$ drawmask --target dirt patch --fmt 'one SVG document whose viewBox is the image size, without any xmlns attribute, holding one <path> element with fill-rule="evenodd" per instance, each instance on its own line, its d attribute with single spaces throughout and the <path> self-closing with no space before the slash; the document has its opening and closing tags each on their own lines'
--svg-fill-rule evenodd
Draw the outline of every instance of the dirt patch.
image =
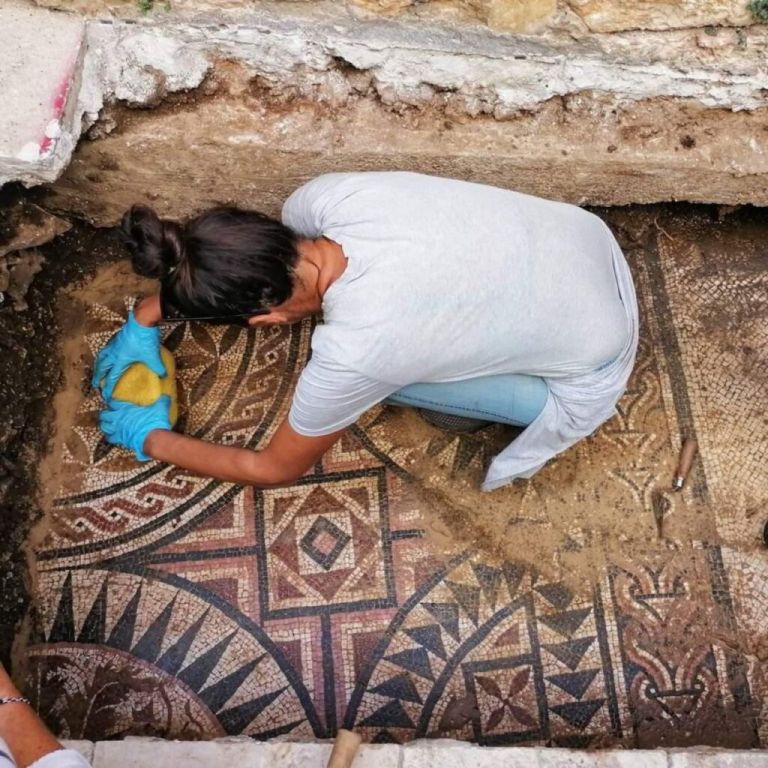
<svg viewBox="0 0 768 768">
<path fill-rule="evenodd" d="M 87 308 L 97 302 L 122 315 L 125 310 L 125 298 L 134 295 L 146 295 L 155 286 L 154 282 L 134 274 L 129 261 L 123 260 L 100 268 L 89 280 L 81 281 L 60 291 L 57 298 L 57 313 L 60 325 L 59 347 L 63 367 L 61 373 L 61 386 L 53 401 L 52 438 L 48 452 L 40 468 L 40 504 L 44 513 L 50 512 L 55 495 L 62 487 L 61 458 L 64 443 L 74 424 L 76 415 L 83 398 L 90 388 L 90 375 L 93 357 L 85 336 Z M 31 540 L 31 546 L 42 539 L 47 529 L 46 520 L 37 527 Z"/>
<path fill-rule="evenodd" d="M 673 557 L 676 552 L 691 549 L 695 540 L 717 537 L 706 509 L 661 485 L 657 488 L 669 502 L 660 539 L 651 509 L 633 505 L 621 486 L 604 480 L 595 460 L 609 462 L 605 447 L 595 438 L 588 438 L 579 453 L 592 455 L 591 468 L 577 458 L 567 454 L 543 469 L 532 481 L 523 481 L 487 494 L 479 490 L 483 472 L 479 466 L 456 471 L 428 451 L 416 452 L 409 468 L 414 477 L 411 492 L 423 511 L 426 530 L 433 546 L 447 556 L 468 547 L 482 554 L 484 562 L 523 562 L 547 580 L 561 580 L 576 593 L 590 594 L 609 563 L 657 557 Z M 441 436 L 410 409 L 392 409 L 391 427 L 404 445 L 422 446 Z M 505 445 L 505 430 L 493 426 L 473 439 L 490 442 L 489 456 Z M 672 449 L 656 457 L 661 476 L 671 479 L 678 455 Z"/>
<path fill-rule="evenodd" d="M 61 289 L 81 283 L 99 266 L 125 255 L 113 233 L 76 224 L 70 231 L 40 249 L 45 261 L 43 271 L 34 278 L 26 297 L 28 308 L 20 313 L 10 307 L 0 310 L 0 511 L 0 592 L 0 659 L 7 664 L 18 623 L 26 609 L 29 598 L 24 543 L 31 527 L 41 514 L 41 506 L 37 497 L 39 461 L 46 452 L 51 431 L 51 409 L 54 395 L 62 380 L 58 341 L 62 333 L 62 321 L 56 310 L 56 296 Z M 11 195 L 20 196 L 19 190 L 4 190 L 0 205 L 8 206 Z M 4 235 L 8 239 L 13 235 L 10 228 Z"/>
</svg>

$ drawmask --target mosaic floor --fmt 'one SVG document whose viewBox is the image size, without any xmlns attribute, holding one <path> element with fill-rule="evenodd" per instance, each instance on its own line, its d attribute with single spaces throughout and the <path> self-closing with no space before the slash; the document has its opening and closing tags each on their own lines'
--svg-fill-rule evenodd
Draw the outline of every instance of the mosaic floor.
<svg viewBox="0 0 768 768">
<path fill-rule="evenodd" d="M 768 573 L 757 536 L 768 498 L 763 470 L 768 454 L 765 402 L 768 290 L 764 227 L 720 223 L 703 216 L 660 224 L 643 212 L 613 222 L 627 249 L 642 305 L 643 333 L 637 368 L 618 415 L 599 432 L 531 479 L 485 497 L 470 490 L 501 435 L 492 428 L 473 436 L 453 437 L 424 426 L 415 415 L 381 407 L 369 413 L 313 471 L 289 488 L 261 491 L 201 479 L 155 463 L 137 465 L 126 452 L 103 444 L 95 422 L 99 399 L 84 393 L 57 464 L 60 485 L 46 538 L 37 549 L 39 602 L 28 652 L 27 690 L 56 732 L 67 737 L 103 738 L 130 733 L 197 739 L 234 734 L 302 740 L 328 737 L 344 724 L 374 742 L 443 735 L 488 744 L 551 744 L 580 747 L 712 744 L 751 747 L 768 742 L 768 713 L 761 712 L 768 638 L 764 606 Z M 165 337 L 178 360 L 185 432 L 221 443 L 263 446 L 287 410 L 293 383 L 308 353 L 311 326 L 259 331 L 180 324 Z M 120 304 L 106 298 L 84 313 L 85 339 L 92 355 L 120 323 Z M 684 494 L 666 493 L 682 435 L 698 438 L 702 452 Z M 668 509 L 663 539 L 657 538 L 652 509 L 661 496 Z"/>
</svg>

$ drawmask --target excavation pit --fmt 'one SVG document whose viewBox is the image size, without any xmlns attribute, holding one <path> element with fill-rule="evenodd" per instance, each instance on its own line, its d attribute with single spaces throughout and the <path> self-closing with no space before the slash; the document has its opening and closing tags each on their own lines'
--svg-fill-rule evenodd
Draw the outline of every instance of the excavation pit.
<svg viewBox="0 0 768 768">
<path fill-rule="evenodd" d="M 638 291 L 642 326 L 638 363 L 616 417 L 531 479 L 486 495 L 476 490 L 483 467 L 505 436 L 500 426 L 456 437 L 427 426 L 414 412 L 381 406 L 368 413 L 314 469 L 291 487 L 263 491 L 202 479 L 160 463 L 138 464 L 127 451 L 106 445 L 95 423 L 101 399 L 88 385 L 93 354 L 121 324 L 129 295 L 152 288 L 135 277 L 112 235 L 79 229 L 47 246 L 48 263 L 82 262 L 86 277 L 57 266 L 60 283 L 55 312 L 63 382 L 51 413 L 55 433 L 42 467 L 42 521 L 33 538 L 34 602 L 26 642 L 18 644 L 26 690 L 55 732 L 66 738 L 102 739 L 132 734 L 203 740 L 233 734 L 304 741 L 330 737 L 340 726 L 353 727 L 374 743 L 443 736 L 491 745 L 548 745 L 576 747 L 760 746 L 765 721 L 762 706 L 767 639 L 761 590 L 766 576 L 760 538 L 767 494 L 761 473 L 768 449 L 762 398 L 766 377 L 765 224 L 757 210 L 744 209 L 718 219 L 714 209 L 679 206 L 601 211 L 626 250 Z M 260 330 L 184 323 L 166 328 L 164 342 L 177 357 L 183 431 L 218 442 L 258 448 L 267 441 L 289 406 L 291 388 L 308 355 L 311 324 Z M 700 453 L 684 491 L 669 491 L 682 437 L 698 438 Z M 661 539 L 657 533 L 652 500 L 660 491 L 669 502 Z M 30 294 L 31 313 L 50 305 L 54 286 Z"/>
</svg>

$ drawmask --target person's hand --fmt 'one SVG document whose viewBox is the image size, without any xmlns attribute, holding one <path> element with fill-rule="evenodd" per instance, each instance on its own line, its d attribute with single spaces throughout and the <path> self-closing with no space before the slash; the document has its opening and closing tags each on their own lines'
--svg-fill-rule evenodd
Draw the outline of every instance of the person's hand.
<svg viewBox="0 0 768 768">
<path fill-rule="evenodd" d="M 166 370 L 161 358 L 160 347 L 160 332 L 158 328 L 145 326 L 137 322 L 131 310 L 125 323 L 96 356 L 91 384 L 95 388 L 101 387 L 105 401 L 110 402 L 113 389 L 124 372 L 131 364 L 139 362 L 144 364 L 160 377 L 166 375 Z"/>
<path fill-rule="evenodd" d="M 107 442 L 125 447 L 133 451 L 139 461 L 149 461 L 150 457 L 144 453 L 143 447 L 149 433 L 157 429 L 171 430 L 170 411 L 171 400 L 169 396 L 163 395 L 151 405 L 141 406 L 118 400 L 110 400 L 108 408 L 102 411 L 99 417 L 99 423 Z"/>
</svg>

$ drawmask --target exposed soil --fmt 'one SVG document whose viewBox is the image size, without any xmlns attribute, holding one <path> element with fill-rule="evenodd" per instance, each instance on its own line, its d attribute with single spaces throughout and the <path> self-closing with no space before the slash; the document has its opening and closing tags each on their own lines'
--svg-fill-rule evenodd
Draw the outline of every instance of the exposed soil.
<svg viewBox="0 0 768 768">
<path fill-rule="evenodd" d="M 39 466 L 40 483 L 39 494 L 40 509 L 44 513 L 51 511 L 54 497 L 72 479 L 63 477 L 61 456 L 65 440 L 70 433 L 85 393 L 90 390 L 90 375 L 93 359 L 85 337 L 86 329 L 87 307 L 95 303 L 108 307 L 119 315 L 124 314 L 126 298 L 150 293 L 155 282 L 134 273 L 128 260 L 123 259 L 101 266 L 96 265 L 88 278 L 67 286 L 58 293 L 56 309 L 60 327 L 58 342 L 62 367 L 59 388 L 52 405 L 52 430 L 48 451 Z M 44 537 L 47 527 L 44 520 L 33 531 L 31 543 L 32 548 Z M 94 246 L 100 247 L 98 240 Z"/>
<path fill-rule="evenodd" d="M 607 565 L 640 560 L 674 563 L 684 574 L 704 566 L 694 554 L 696 541 L 717 539 L 713 515 L 703 505 L 691 503 L 663 486 L 657 489 L 668 502 L 661 538 L 650 510 L 631 504 L 616 483 L 605 482 L 589 463 L 599 463 L 606 446 L 591 447 L 596 441 L 589 437 L 585 443 L 593 461 L 567 454 L 540 471 L 533 485 L 514 484 L 489 494 L 480 491 L 481 472 L 449 472 L 425 452 L 409 468 L 414 478 L 409 491 L 422 514 L 422 523 L 433 548 L 447 557 L 469 548 L 481 554 L 484 563 L 516 562 L 527 566 L 546 580 L 564 582 L 573 592 L 587 598 L 605 574 Z M 702 590 L 699 599 L 702 609 L 686 628 L 702 636 L 711 635 L 719 617 L 712 613 L 706 577 L 691 574 L 691 587 Z M 432 431 L 411 409 L 399 409 L 392 416 L 404 444 L 422 445 Z M 672 478 L 677 456 L 672 448 L 657 457 L 665 477 Z M 498 449 L 505 446 L 503 434 L 499 434 Z"/>
<path fill-rule="evenodd" d="M 26 610 L 29 597 L 27 586 L 25 544 L 30 528 L 40 516 L 41 510 L 37 495 L 38 483 L 37 474 L 40 458 L 46 452 L 51 432 L 50 414 L 53 398 L 62 381 L 58 340 L 62 334 L 62 319 L 56 311 L 56 296 L 62 287 L 75 285 L 87 279 L 97 267 L 125 255 L 114 234 L 108 230 L 96 230 L 76 223 L 70 231 L 39 249 L 46 260 L 44 268 L 34 279 L 26 296 L 28 309 L 17 312 L 10 305 L 0 310 L 0 595 L 0 660 L 7 664 L 18 624 Z M 0 197 L 0 245 L 12 239 L 14 231 L 2 217 L 2 211 L 23 193 L 16 189 L 6 188 Z"/>
</svg>

